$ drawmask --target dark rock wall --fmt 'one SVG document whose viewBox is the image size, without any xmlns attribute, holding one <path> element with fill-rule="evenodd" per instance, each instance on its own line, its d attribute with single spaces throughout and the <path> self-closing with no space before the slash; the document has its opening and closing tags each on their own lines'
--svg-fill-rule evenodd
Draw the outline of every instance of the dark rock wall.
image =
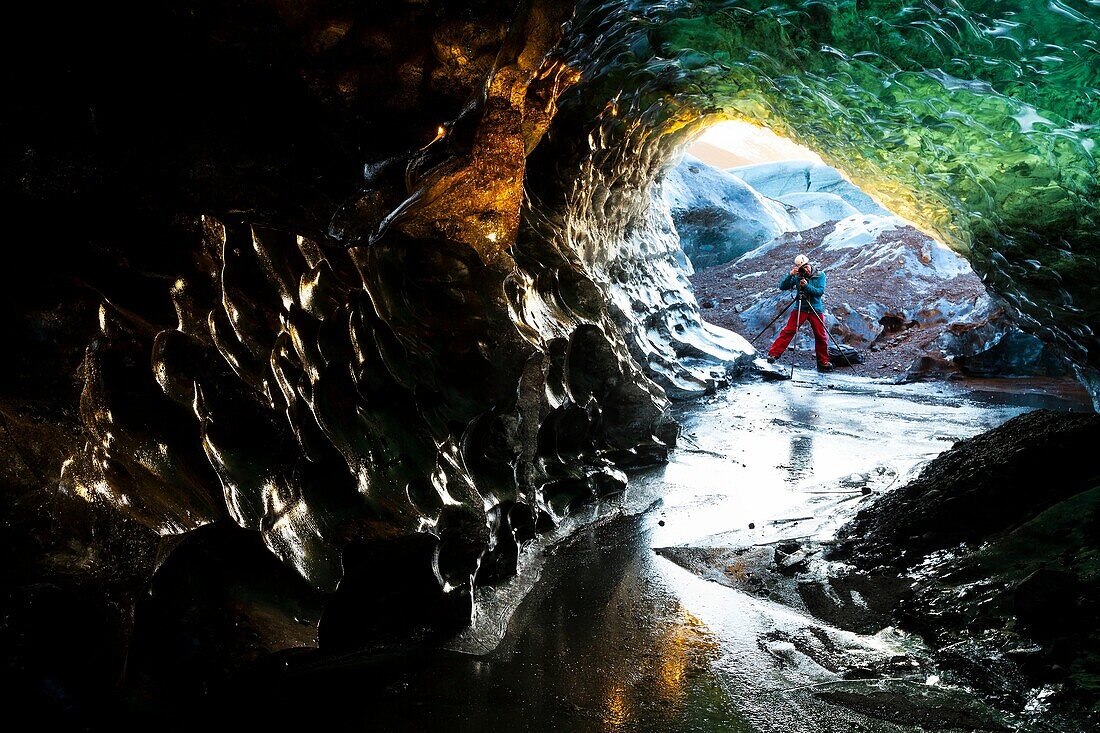
<svg viewBox="0 0 1100 733">
<path fill-rule="evenodd" d="M 922 634 L 942 668 L 949 669 L 993 704 L 1041 716 L 1035 730 L 1071 730 L 1095 728 L 1100 691 L 1095 672 L 1100 639 L 1095 621 L 1100 605 L 1100 577 L 1097 560 L 1100 547 L 1100 471 L 1090 456 L 1100 437 L 1100 416 L 1036 411 L 1019 416 L 986 433 L 959 442 L 926 465 L 915 480 L 868 505 L 840 530 L 829 559 L 845 561 L 867 578 L 900 584 L 904 599 L 889 610 L 893 623 Z M 1048 691 L 1037 707 L 1035 690 Z"/>
<path fill-rule="evenodd" d="M 87 692 L 89 671 L 63 653 L 43 657 L 41 648 L 70 609 L 87 610 L 84 637 L 104 638 L 100 693 L 118 682 L 128 653 L 130 685 L 152 696 L 172 695 L 183 669 L 207 679 L 261 653 L 304 644 L 391 646 L 417 643 L 468 621 L 475 584 L 502 581 L 514 573 L 519 546 L 565 515 L 572 504 L 623 488 L 623 468 L 662 460 L 675 435 L 662 390 L 643 376 L 576 259 L 527 266 L 542 299 L 562 306 L 542 320 L 521 318 L 520 273 L 511 252 L 520 225 L 524 160 L 547 129 L 559 94 L 579 77 L 554 52 L 573 7 L 568 2 L 339 4 L 182 2 L 134 13 L 109 8 L 74 10 L 48 46 L 14 34 L 7 46 L 3 192 L 14 205 L 9 231 L 13 281 L 4 294 L 12 358 L 5 360 L 2 401 L 10 491 L 5 500 L 5 541 L 19 560 L 14 584 L 4 600 L 12 651 L 6 666 L 34 700 Z M 307 582 L 286 597 L 287 577 L 257 560 L 257 536 L 265 551 Z M 10 29 L 54 27 L 46 13 L 26 12 Z"/>
<path fill-rule="evenodd" d="M 953 549 L 962 543 L 977 544 L 998 533 L 1026 522 L 1055 504 L 1094 487 L 1100 479 L 1100 470 L 1085 456 L 1100 435 L 1100 417 L 1094 414 L 1067 414 L 1039 410 L 1019 416 L 996 429 L 958 443 L 926 466 L 915 480 L 878 500 L 871 508 L 862 511 L 839 534 L 845 553 L 867 566 L 890 565 L 909 569 L 934 551 Z"/>
</svg>

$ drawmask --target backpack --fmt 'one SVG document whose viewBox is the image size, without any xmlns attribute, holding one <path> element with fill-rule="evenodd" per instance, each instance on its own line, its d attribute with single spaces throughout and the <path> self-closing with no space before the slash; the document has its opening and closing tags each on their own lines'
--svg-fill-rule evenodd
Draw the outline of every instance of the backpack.
<svg viewBox="0 0 1100 733">
<path fill-rule="evenodd" d="M 830 360 L 834 365 L 845 366 L 850 366 L 856 364 L 863 363 L 863 357 L 855 348 L 847 345 L 838 345 L 829 347 L 829 354 Z"/>
</svg>

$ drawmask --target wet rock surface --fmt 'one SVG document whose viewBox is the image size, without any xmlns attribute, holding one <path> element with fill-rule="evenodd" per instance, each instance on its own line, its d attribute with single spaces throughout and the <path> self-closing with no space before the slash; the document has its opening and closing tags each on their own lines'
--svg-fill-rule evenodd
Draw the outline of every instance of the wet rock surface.
<svg viewBox="0 0 1100 733">
<path fill-rule="evenodd" d="M 1075 720 L 1095 722 L 1100 691 L 1094 676 L 1100 644 L 1094 621 L 1100 605 L 1100 586 L 1095 566 L 1098 545 L 1095 524 L 1100 508 L 1100 473 L 1086 457 L 1100 438 L 1100 420 L 1097 416 L 1034 411 L 1014 419 L 988 433 L 961 442 L 929 464 L 914 481 L 866 507 L 839 534 L 841 541 L 829 555 L 873 574 L 894 573 L 913 590 L 893 615 L 897 622 L 922 634 L 932 645 L 939 660 L 1002 706 L 1049 715 L 1052 729 L 1076 725 Z"/>
<path fill-rule="evenodd" d="M 668 466 L 635 473 L 626 491 L 598 503 L 587 527 L 552 544 L 537 581 L 509 621 L 502 643 L 475 655 L 443 653 L 425 646 L 410 653 L 334 654 L 323 649 L 282 656 L 254 668 L 211 700 L 229 696 L 249 720 L 363 720 L 393 730 L 616 730 L 851 731 L 1073 730 L 1064 718 L 1045 726 L 1046 712 L 1028 716 L 957 671 L 912 632 L 891 625 L 912 581 L 889 573 L 866 577 L 859 568 L 826 559 L 836 528 L 877 496 L 887 496 L 954 437 L 966 437 L 1021 413 L 1021 409 L 940 385 L 889 386 L 830 376 L 769 385 L 757 382 L 677 411 L 686 431 Z M 293 694 L 299 704 L 282 710 L 271 702 Z M 941 425 L 927 418 L 942 413 Z"/>
<path fill-rule="evenodd" d="M 1071 528 L 1070 516 L 1087 517 L 1095 512 L 1094 472 L 1077 468 L 1078 482 L 1038 457 L 1080 451 L 1083 441 L 1095 440 L 1096 416 L 1041 410 L 1022 414 L 990 432 L 968 438 L 918 471 L 868 472 L 806 487 L 810 503 L 766 523 L 783 534 L 768 543 L 756 538 L 758 522 L 746 524 L 750 530 L 728 530 L 695 543 L 659 547 L 655 552 L 703 579 L 818 620 L 824 627 L 808 634 L 773 633 L 761 638 L 761 648 L 790 669 L 826 668 L 840 678 L 810 686 L 815 697 L 878 719 L 933 729 L 1065 731 L 1091 724 L 1094 631 L 1083 615 L 1094 607 L 1093 543 Z M 890 657 L 861 657 L 834 636 L 841 631 L 883 639 L 896 632 L 918 634 L 928 647 L 912 644 Z M 906 491 L 921 486 L 926 474 L 957 483 L 954 490 L 930 495 L 926 504 Z M 977 510 L 941 500 L 954 494 L 964 497 L 972 485 L 982 494 L 986 509 Z M 974 443 L 969 459 L 981 461 L 983 479 L 954 463 Z M 943 531 L 942 549 L 913 551 L 910 543 L 928 540 Z M 794 431 L 822 421 L 817 410 L 789 423 Z M 964 542 L 957 531 L 972 523 L 983 535 Z M 1067 484 L 1061 493 L 1047 488 L 1043 472 Z M 926 533 L 915 534 L 924 516 L 936 516 Z M 689 421 L 683 444 L 690 451 L 694 434 Z M 874 518 L 895 531 L 883 530 L 879 543 Z M 1012 520 L 999 513 L 1002 506 L 1014 507 Z M 822 530 L 843 516 L 844 527 Z M 883 444 L 884 436 L 867 435 L 866 439 Z M 990 440 L 998 443 L 1000 450 L 988 450 Z M 942 435 L 932 441 L 956 442 Z M 1023 482 L 1008 486 L 1019 475 Z"/>
<path fill-rule="evenodd" d="M 873 691 L 867 691 L 866 686 L 850 685 L 848 689 L 842 684 L 814 693 L 820 698 L 834 704 L 842 705 L 878 718 L 901 724 L 943 730 L 1011 731 L 1015 729 L 989 708 L 971 696 L 957 691 L 932 688 L 922 684 L 891 681 L 878 684 Z"/>
</svg>

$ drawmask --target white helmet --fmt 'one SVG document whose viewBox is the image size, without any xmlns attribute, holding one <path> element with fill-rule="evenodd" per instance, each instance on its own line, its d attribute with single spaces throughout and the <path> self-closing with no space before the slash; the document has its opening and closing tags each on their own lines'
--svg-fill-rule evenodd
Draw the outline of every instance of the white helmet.
<svg viewBox="0 0 1100 733">
<path fill-rule="evenodd" d="M 805 254 L 800 254 L 796 256 L 794 261 L 796 266 L 801 267 L 809 264 L 809 259 Z"/>
</svg>

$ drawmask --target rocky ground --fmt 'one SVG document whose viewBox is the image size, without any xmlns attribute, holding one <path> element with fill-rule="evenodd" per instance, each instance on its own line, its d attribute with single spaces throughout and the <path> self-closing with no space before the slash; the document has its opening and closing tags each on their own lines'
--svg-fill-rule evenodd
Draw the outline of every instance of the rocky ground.
<svg viewBox="0 0 1100 733">
<path fill-rule="evenodd" d="M 795 255 L 819 247 L 826 236 L 834 230 L 836 222 L 828 222 L 807 231 L 782 235 L 771 249 L 753 258 L 751 268 L 739 261 L 697 271 L 691 278 L 705 318 L 713 323 L 751 338 L 791 300 L 789 292 L 776 299 L 778 281 L 788 272 Z M 946 330 L 947 323 L 931 323 L 924 327 L 908 327 L 896 323 L 880 337 L 858 345 L 865 361 L 858 368 L 861 373 L 872 377 L 901 375 L 931 350 Z M 827 308 L 839 301 L 886 302 L 896 310 L 908 293 L 903 290 L 885 287 L 882 270 L 860 271 L 827 269 L 828 287 Z M 786 360 L 813 365 L 812 340 L 805 325 Z M 985 292 L 975 276 L 957 278 L 952 287 L 960 296 L 976 300 Z M 777 301 L 764 311 L 768 318 L 761 325 L 759 317 L 751 318 L 747 324 L 744 314 L 769 296 Z M 754 343 L 760 350 L 766 349 L 787 319 L 785 314 Z M 900 232 L 900 236 L 911 242 L 924 235 L 910 228 Z M 831 332 L 844 344 L 854 340 L 836 332 L 835 325 Z"/>
<path fill-rule="evenodd" d="M 1007 349 L 1013 338 L 1030 339 L 1012 329 L 1002 310 L 989 299 L 982 283 L 964 261 L 915 228 L 892 218 L 858 215 L 840 222 L 827 222 L 805 231 L 788 233 L 724 265 L 699 270 L 690 277 L 706 320 L 752 338 L 790 302 L 790 294 L 777 290 L 777 283 L 790 268 L 796 254 L 805 253 L 827 273 L 826 323 L 836 342 L 856 347 L 864 359 L 857 372 L 870 377 L 892 376 L 913 379 L 1014 373 L 1022 369 L 1027 376 L 1061 375 L 1063 369 L 1050 357 L 1039 352 L 1030 367 L 1011 363 L 1018 349 Z M 806 325 L 783 360 L 800 365 L 813 366 L 813 339 Z M 763 333 L 754 345 L 765 350 L 787 319 L 786 314 Z"/>
<path fill-rule="evenodd" d="M 1100 722 L 1100 635 L 1095 622 L 1100 609 L 1100 471 L 1089 457 L 1100 440 L 1100 417 L 1040 411 L 1022 415 L 989 432 L 961 442 L 928 464 L 916 480 L 868 505 L 838 535 L 840 542 L 829 554 L 831 559 L 850 562 L 864 578 L 902 579 L 909 589 L 890 619 L 919 632 L 935 650 L 938 659 L 998 703 L 1020 709 L 1043 709 L 1044 705 Z"/>
</svg>

